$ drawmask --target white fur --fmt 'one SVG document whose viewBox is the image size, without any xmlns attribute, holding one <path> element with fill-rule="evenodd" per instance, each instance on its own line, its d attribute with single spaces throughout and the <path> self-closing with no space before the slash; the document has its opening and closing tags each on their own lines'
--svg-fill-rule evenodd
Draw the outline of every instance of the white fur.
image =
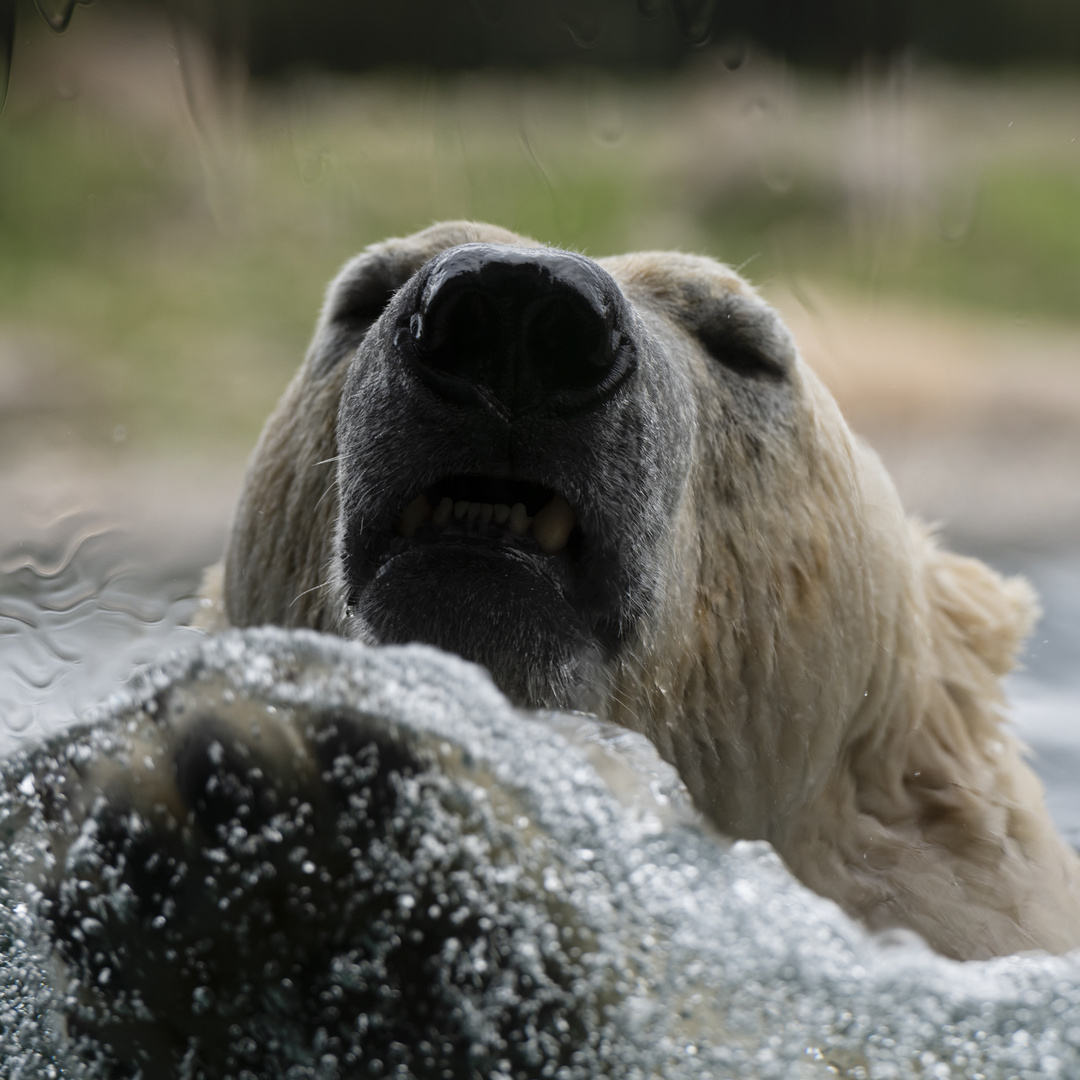
<svg viewBox="0 0 1080 1080">
<path fill-rule="evenodd" d="M 693 305 L 733 301 L 756 329 L 756 347 L 786 354 L 793 348 L 779 319 L 732 270 L 700 257 L 651 253 L 601 261 L 693 386 L 696 402 L 694 466 L 669 530 L 661 603 L 590 689 L 601 716 L 646 734 L 678 769 L 699 806 L 730 836 L 768 839 L 800 879 L 873 927 L 910 926 L 943 953 L 967 959 L 1038 948 L 1058 952 L 1080 945 L 1080 859 L 1058 836 L 1046 812 L 1040 786 L 1007 728 L 1001 683 L 1037 613 L 1027 584 L 940 549 L 927 529 L 906 520 L 895 490 L 874 452 L 853 436 L 824 386 L 794 353 L 781 421 L 763 407 L 758 431 L 765 463 L 751 461 L 736 433 L 755 419 L 739 412 L 745 394 L 720 393 L 711 360 L 693 334 Z M 224 610 L 234 624 L 273 622 L 342 632 L 340 593 L 333 577 L 336 504 L 332 470 L 320 464 L 336 455 L 334 424 L 346 363 L 327 362 L 356 348 L 364 327 L 351 336 L 335 325 L 335 306 L 377 263 L 407 277 L 441 249 L 469 240 L 534 244 L 487 226 L 455 223 L 374 247 L 347 266 L 331 291 L 307 361 L 271 418 L 253 460 L 227 552 Z"/>
</svg>

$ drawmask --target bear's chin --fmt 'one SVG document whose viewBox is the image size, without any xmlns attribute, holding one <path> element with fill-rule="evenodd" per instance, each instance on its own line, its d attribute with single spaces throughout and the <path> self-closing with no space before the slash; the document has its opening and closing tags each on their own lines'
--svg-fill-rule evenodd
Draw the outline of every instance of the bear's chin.
<svg viewBox="0 0 1080 1080">
<path fill-rule="evenodd" d="M 390 558 L 357 594 L 353 610 L 361 627 L 360 637 L 377 644 L 426 643 L 487 667 L 497 685 L 513 702 L 532 707 L 579 708 L 578 691 L 593 679 L 602 651 L 581 613 L 567 600 L 558 565 L 551 557 L 519 550 L 466 543 L 442 542 L 412 546 Z"/>
</svg>

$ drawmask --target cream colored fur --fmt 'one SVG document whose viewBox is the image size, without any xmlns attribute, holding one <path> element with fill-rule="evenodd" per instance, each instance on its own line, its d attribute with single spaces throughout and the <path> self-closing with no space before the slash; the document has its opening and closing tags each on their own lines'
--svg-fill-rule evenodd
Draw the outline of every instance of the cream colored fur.
<svg viewBox="0 0 1080 1080">
<path fill-rule="evenodd" d="M 650 253 L 600 260 L 693 386 L 697 403 L 694 468 L 671 525 L 660 607 L 590 688 L 586 699 L 604 717 L 646 734 L 678 769 L 699 806 L 730 836 L 770 840 L 798 878 L 874 928 L 909 926 L 945 954 L 969 959 L 1032 949 L 1060 952 L 1080 945 L 1080 858 L 1059 838 L 1045 809 L 1041 788 L 1006 725 L 1001 683 L 1036 616 L 1036 601 L 1024 581 L 1003 579 L 983 564 L 942 551 L 926 528 L 905 519 L 896 491 L 875 454 L 851 433 L 829 393 L 796 355 L 782 323 L 739 276 L 708 258 Z M 325 362 L 356 350 L 366 327 L 347 332 L 335 326 L 335 303 L 366 267 L 391 260 L 401 281 L 440 250 L 467 240 L 535 244 L 488 226 L 454 223 L 374 247 L 345 268 L 327 302 L 309 356 L 270 420 L 254 455 L 228 547 L 224 581 L 224 619 L 243 626 L 265 622 L 343 632 L 342 598 L 334 576 L 336 411 L 347 364 Z M 761 464 L 752 469 L 726 415 L 738 405 L 717 396 L 708 358 L 688 327 L 688 312 L 729 292 L 760 320 L 761 347 L 792 353 L 794 408 L 781 424 L 766 421 L 759 434 Z"/>
</svg>

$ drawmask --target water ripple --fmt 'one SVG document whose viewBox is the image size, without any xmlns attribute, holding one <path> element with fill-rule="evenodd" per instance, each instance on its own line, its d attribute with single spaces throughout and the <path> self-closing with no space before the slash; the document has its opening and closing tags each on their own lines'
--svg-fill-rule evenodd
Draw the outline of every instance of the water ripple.
<svg viewBox="0 0 1080 1080">
<path fill-rule="evenodd" d="M 82 513 L 43 523 L 28 538 L 0 553 L 0 635 L 4 642 L 4 664 L 0 670 L 0 754 L 70 724 L 81 710 L 108 696 L 140 664 L 153 659 L 197 633 L 184 625 L 195 610 L 194 594 L 202 567 L 191 567 L 186 573 L 162 573 L 131 555 L 123 530 Z"/>
<path fill-rule="evenodd" d="M 25 570 L 34 578 L 48 580 L 56 578 L 68 571 L 80 556 L 85 559 L 85 547 L 95 541 L 108 538 L 115 530 L 102 528 L 87 530 L 83 513 L 60 516 L 51 526 L 51 531 L 61 531 L 62 544 L 51 543 L 46 539 L 37 543 L 22 541 L 17 544 L 14 550 L 0 554 L 0 576 L 15 577 Z M 72 530 L 70 535 L 63 535 L 68 530 Z"/>
</svg>

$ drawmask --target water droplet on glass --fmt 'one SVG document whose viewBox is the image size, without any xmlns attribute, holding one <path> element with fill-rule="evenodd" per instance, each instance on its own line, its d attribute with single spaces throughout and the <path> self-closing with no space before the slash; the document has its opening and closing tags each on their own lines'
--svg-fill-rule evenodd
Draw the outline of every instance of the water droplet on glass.
<svg viewBox="0 0 1080 1080">
<path fill-rule="evenodd" d="M 716 8 L 716 0 L 672 0 L 676 19 L 680 32 L 689 43 L 695 46 L 701 46 L 707 43 L 712 31 L 713 16 Z"/>
<path fill-rule="evenodd" d="M 978 204 L 978 190 L 976 185 L 971 184 L 944 190 L 939 197 L 937 220 L 939 234 L 943 240 L 953 242 L 960 241 L 971 232 L 977 218 Z"/>
<path fill-rule="evenodd" d="M 598 44 L 606 28 L 606 23 L 603 8 L 594 0 L 562 0 L 557 6 L 557 16 L 576 44 L 583 49 L 592 49 Z"/>
<path fill-rule="evenodd" d="M 594 99 L 590 110 L 592 131 L 595 139 L 601 145 L 611 147 L 620 143 L 625 136 L 626 126 L 625 114 L 621 103 L 613 93 L 598 93 Z"/>
<path fill-rule="evenodd" d="M 304 185 L 309 186 L 316 184 L 323 176 L 326 170 L 329 154 L 325 149 L 304 149 L 294 146 L 294 155 L 298 177 Z"/>
<path fill-rule="evenodd" d="M 39 12 L 53 31 L 57 33 L 62 33 L 67 29 L 77 5 L 88 6 L 93 0 L 35 0 L 35 4 Z"/>
<path fill-rule="evenodd" d="M 14 41 L 15 21 L 15 4 L 11 3 L 0 9 L 0 112 L 2 112 L 5 101 L 9 80 Z"/>
<path fill-rule="evenodd" d="M 774 159 L 767 159 L 762 161 L 760 169 L 763 182 L 772 194 L 782 196 L 791 191 L 795 181 L 795 172 L 791 163 L 786 161 Z"/>
<path fill-rule="evenodd" d="M 748 53 L 748 43 L 746 39 L 741 37 L 729 37 L 720 44 L 718 49 L 721 62 L 728 71 L 737 71 L 744 63 Z"/>
</svg>

